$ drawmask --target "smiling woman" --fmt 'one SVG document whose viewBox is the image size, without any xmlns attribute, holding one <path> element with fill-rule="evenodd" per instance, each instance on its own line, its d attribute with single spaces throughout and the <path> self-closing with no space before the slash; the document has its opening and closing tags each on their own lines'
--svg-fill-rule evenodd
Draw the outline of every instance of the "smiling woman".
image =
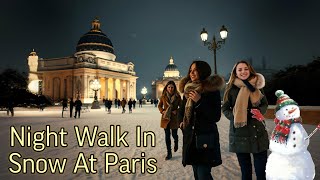
<svg viewBox="0 0 320 180">
<path fill-rule="evenodd" d="M 181 126 L 183 133 L 183 145 L 182 162 L 184 166 L 188 165 L 192 165 L 195 180 L 196 179 L 212 179 L 211 168 L 222 164 L 220 149 L 219 134 L 217 124 L 221 117 L 221 109 L 220 90 L 224 84 L 224 80 L 216 74 L 211 77 L 211 69 L 207 62 L 203 61 L 193 61 L 190 66 L 188 75 L 181 80 L 179 86 L 179 90 L 183 93 L 183 99 L 179 114 L 183 119 L 180 126 Z"/>
<path fill-rule="evenodd" d="M 266 130 L 264 119 L 257 118 L 262 116 L 256 116 L 251 112 L 255 112 L 259 114 L 265 114 L 268 106 L 267 100 L 264 94 L 263 88 L 265 84 L 265 80 L 262 74 L 256 73 L 252 66 L 246 61 L 242 60 L 237 62 L 232 69 L 229 81 L 226 87 L 224 98 L 224 103 L 222 107 L 222 110 L 227 119 L 231 121 L 229 129 L 229 151 L 236 153 L 242 173 L 242 179 L 252 179 L 252 174 L 251 153 L 253 154 L 254 160 L 254 165 L 257 179 L 265 179 L 265 170 L 267 159 L 267 151 L 269 146 L 268 133 Z"/>
</svg>

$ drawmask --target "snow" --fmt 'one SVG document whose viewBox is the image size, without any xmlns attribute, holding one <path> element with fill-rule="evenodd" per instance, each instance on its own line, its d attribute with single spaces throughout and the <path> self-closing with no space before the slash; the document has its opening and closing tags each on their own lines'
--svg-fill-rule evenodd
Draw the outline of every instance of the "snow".
<svg viewBox="0 0 320 180">
<path fill-rule="evenodd" d="M 68 118 L 68 112 L 65 112 L 65 118 L 61 118 L 61 107 L 54 107 L 48 108 L 41 112 L 35 109 L 29 109 L 15 108 L 15 117 L 7 117 L 6 112 L 0 110 L 0 129 L 1 145 L 0 154 L 1 158 L 0 171 L 0 179 L 51 179 L 150 179 L 193 179 L 193 172 L 191 166 L 183 167 L 181 163 L 182 145 L 182 135 L 181 130 L 178 131 L 179 139 L 179 148 L 177 152 L 173 152 L 173 159 L 165 161 L 166 151 L 164 136 L 164 131 L 160 126 L 160 114 L 157 108 L 151 105 L 146 105 L 141 108 L 136 107 L 131 114 L 121 114 L 121 109 L 112 108 L 112 113 L 108 114 L 103 109 L 93 110 L 82 114 L 80 119 Z M 10 147 L 10 127 L 13 126 L 20 133 L 20 127 L 25 127 L 32 140 L 34 131 L 42 131 L 46 130 L 46 125 L 50 125 L 50 130 L 58 132 L 63 128 L 68 134 L 64 136 L 67 147 L 62 147 L 60 139 L 58 137 L 58 148 L 53 146 L 54 140 L 50 138 L 50 146 L 39 152 L 33 150 L 33 145 L 31 140 L 31 147 L 20 147 L 16 139 L 14 147 Z M 225 180 L 232 180 L 241 179 L 241 174 L 237 159 L 235 154 L 228 152 L 228 139 L 229 121 L 223 116 L 218 124 L 220 135 L 220 141 L 223 164 L 211 170 L 214 179 Z M 28 173 L 22 173 L 14 174 L 9 171 L 9 168 L 16 170 L 18 166 L 9 161 L 9 155 L 15 152 L 21 153 L 21 158 L 32 158 L 36 161 L 38 159 L 58 158 L 62 161 L 63 158 L 67 158 L 64 170 L 62 174 L 56 173 L 52 174 L 49 169 L 45 174 L 34 173 L 34 174 L 29 173 L 31 169 L 30 162 L 26 169 Z M 121 127 L 119 136 L 127 130 L 125 140 L 130 147 L 125 147 L 123 142 L 120 142 L 120 147 L 116 147 L 116 141 L 112 148 L 110 141 L 108 147 L 99 147 L 97 143 L 90 148 L 86 140 L 83 147 L 79 147 L 76 135 L 75 126 L 78 126 L 81 132 L 86 125 L 91 132 L 93 132 L 94 126 L 98 126 L 97 133 L 103 131 L 109 135 L 112 130 L 116 131 L 117 124 Z M 311 137 L 308 149 L 316 166 L 316 180 L 320 172 L 320 153 L 319 149 L 320 139 L 320 132 Z M 93 164 L 92 173 L 86 173 L 83 168 L 74 173 L 73 172 L 80 152 L 84 155 L 87 160 L 90 172 L 90 155 L 97 159 Z M 136 139 L 136 129 L 141 125 L 141 133 L 145 132 L 151 134 L 155 134 L 155 147 L 152 147 L 150 135 L 146 137 L 147 147 L 141 146 L 137 148 Z M 110 161 L 113 161 L 114 156 L 118 156 L 119 163 L 115 165 L 111 165 L 107 174 L 105 162 L 106 153 L 110 154 Z M 314 125 L 303 125 L 309 135 L 317 126 Z M 269 135 L 274 127 L 273 121 L 269 120 L 266 122 Z M 44 161 L 38 160 L 39 165 L 38 170 L 43 170 Z M 120 174 L 119 169 L 124 171 L 129 169 L 132 174 Z M 158 161 L 154 164 L 156 167 L 156 173 L 150 172 L 155 169 L 152 165 L 152 160 Z M 12 158 L 21 163 L 23 161 L 16 156 Z M 147 164 L 149 159 L 151 164 Z M 28 125 L 31 129 L 27 130 Z M 140 162 L 134 163 L 135 160 Z"/>
</svg>

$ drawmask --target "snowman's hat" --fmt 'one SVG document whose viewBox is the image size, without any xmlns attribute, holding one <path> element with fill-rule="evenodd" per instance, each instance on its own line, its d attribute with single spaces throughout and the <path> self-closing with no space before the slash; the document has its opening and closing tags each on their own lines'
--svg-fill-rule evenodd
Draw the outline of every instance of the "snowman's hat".
<svg viewBox="0 0 320 180">
<path fill-rule="evenodd" d="M 297 103 L 286 94 L 283 93 L 285 92 L 281 90 L 277 90 L 275 93 L 275 95 L 276 95 L 278 99 L 277 99 L 275 111 L 277 112 L 278 110 L 287 105 L 298 105 Z"/>
</svg>

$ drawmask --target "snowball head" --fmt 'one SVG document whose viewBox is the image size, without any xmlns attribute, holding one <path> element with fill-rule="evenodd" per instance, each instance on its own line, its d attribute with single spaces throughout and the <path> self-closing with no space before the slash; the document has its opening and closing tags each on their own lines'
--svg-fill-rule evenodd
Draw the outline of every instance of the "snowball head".
<svg viewBox="0 0 320 180">
<path fill-rule="evenodd" d="M 299 118 L 300 116 L 300 108 L 296 105 L 288 104 L 290 105 L 286 105 L 281 108 L 278 111 L 277 110 L 275 115 L 277 119 L 282 120 L 287 120 L 295 118 Z"/>
</svg>

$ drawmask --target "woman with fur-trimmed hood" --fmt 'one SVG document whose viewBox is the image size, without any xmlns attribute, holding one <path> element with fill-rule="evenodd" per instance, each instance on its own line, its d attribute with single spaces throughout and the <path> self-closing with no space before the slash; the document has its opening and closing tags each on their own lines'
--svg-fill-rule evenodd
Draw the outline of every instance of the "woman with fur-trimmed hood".
<svg viewBox="0 0 320 180">
<path fill-rule="evenodd" d="M 171 133 L 174 140 L 174 151 L 175 153 L 178 149 L 178 130 L 180 122 L 178 118 L 178 109 L 181 103 L 181 97 L 178 92 L 175 84 L 174 81 L 169 81 L 164 88 L 159 102 L 158 107 L 159 110 L 162 115 L 161 118 L 161 122 L 160 124 L 161 128 L 164 128 L 165 134 L 165 139 L 167 150 L 167 155 L 165 159 L 166 160 L 168 160 L 172 158 L 171 145 Z"/>
<path fill-rule="evenodd" d="M 231 73 L 230 78 L 225 90 L 224 99 L 222 110 L 226 118 L 230 120 L 229 137 L 229 151 L 236 153 L 241 170 L 243 180 L 252 179 L 252 173 L 251 154 L 253 155 L 254 161 L 255 173 L 258 180 L 265 179 L 265 169 L 267 161 L 267 152 L 269 145 L 268 134 L 265 125 L 263 114 L 267 111 L 268 103 L 262 88 L 265 86 L 265 80 L 262 74 L 256 73 L 252 66 L 247 61 L 239 61 L 234 66 Z"/>
<path fill-rule="evenodd" d="M 220 90 L 224 84 L 224 79 L 217 75 L 211 76 L 211 67 L 205 61 L 193 61 L 189 69 L 188 75 L 180 81 L 179 87 L 179 91 L 183 93 L 183 98 L 182 105 L 179 112 L 183 120 L 180 125 L 183 132 L 183 147 L 182 162 L 183 166 L 192 165 L 195 179 L 212 179 L 211 172 L 211 168 L 222 164 L 220 149 L 219 136 L 218 128 L 216 122 L 220 121 L 221 113 L 221 105 Z"/>
</svg>

